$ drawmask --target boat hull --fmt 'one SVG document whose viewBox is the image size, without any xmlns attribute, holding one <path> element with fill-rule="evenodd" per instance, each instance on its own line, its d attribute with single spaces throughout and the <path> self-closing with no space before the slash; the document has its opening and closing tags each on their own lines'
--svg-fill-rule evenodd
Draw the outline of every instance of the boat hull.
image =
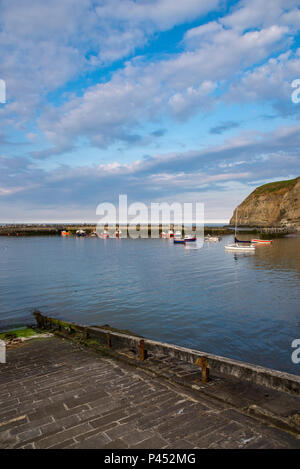
<svg viewBox="0 0 300 469">
<path fill-rule="evenodd" d="M 231 245 L 225 245 L 225 250 L 230 251 L 247 252 L 255 252 L 255 246 L 253 245 L 241 245 L 233 244 Z"/>
<path fill-rule="evenodd" d="M 257 239 L 253 239 L 250 241 L 254 244 L 271 244 L 272 242 L 272 240 L 265 240 Z"/>
<path fill-rule="evenodd" d="M 195 237 L 191 238 L 185 238 L 185 240 L 183 241 L 188 242 L 194 242 L 198 239 Z"/>
</svg>

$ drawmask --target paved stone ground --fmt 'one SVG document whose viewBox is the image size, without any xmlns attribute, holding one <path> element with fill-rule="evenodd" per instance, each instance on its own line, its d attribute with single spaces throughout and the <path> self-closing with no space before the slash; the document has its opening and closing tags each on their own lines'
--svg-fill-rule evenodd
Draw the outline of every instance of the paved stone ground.
<svg viewBox="0 0 300 469">
<path fill-rule="evenodd" d="M 300 448 L 300 440 L 285 432 L 271 427 L 241 413 L 229 405 L 207 396 L 202 395 L 200 391 L 193 392 L 157 377 L 153 377 L 143 371 L 111 358 L 103 357 L 90 350 L 83 349 L 65 340 L 54 337 L 45 339 L 34 340 L 8 351 L 8 364 L 0 364 L 0 448 L 100 448 L 111 449 L 136 448 L 151 449 L 234 448 Z"/>
</svg>

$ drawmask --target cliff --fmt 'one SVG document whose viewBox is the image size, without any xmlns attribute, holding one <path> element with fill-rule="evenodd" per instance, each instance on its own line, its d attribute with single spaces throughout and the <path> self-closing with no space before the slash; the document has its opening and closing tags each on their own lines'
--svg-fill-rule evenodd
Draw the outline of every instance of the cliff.
<svg viewBox="0 0 300 469">
<path fill-rule="evenodd" d="M 230 222 L 231 226 L 235 224 L 237 210 L 237 223 L 239 226 L 274 227 L 284 227 L 300 229 L 300 176 L 294 179 L 276 182 L 263 185 L 255 189 L 235 210 Z"/>
</svg>

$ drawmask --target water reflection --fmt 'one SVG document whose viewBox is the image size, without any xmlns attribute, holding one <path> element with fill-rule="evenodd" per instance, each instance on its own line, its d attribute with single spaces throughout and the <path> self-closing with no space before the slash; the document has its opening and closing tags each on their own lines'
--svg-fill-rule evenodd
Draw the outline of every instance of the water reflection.
<svg viewBox="0 0 300 469">
<path fill-rule="evenodd" d="M 177 246 L 167 240 L 119 240 L 44 238 L 0 238 L 0 325 L 6 323 L 31 321 L 30 311 L 37 307 L 46 313 L 69 320 L 92 324 L 108 323 L 116 327 L 130 329 L 145 336 L 271 367 L 299 374 L 299 366 L 291 363 L 291 341 L 300 336 L 299 320 L 300 316 L 300 238 L 274 240 L 273 246 L 258 246 L 255 253 L 225 252 L 224 245 L 234 242 L 230 235 L 217 243 L 189 243 Z"/>
</svg>

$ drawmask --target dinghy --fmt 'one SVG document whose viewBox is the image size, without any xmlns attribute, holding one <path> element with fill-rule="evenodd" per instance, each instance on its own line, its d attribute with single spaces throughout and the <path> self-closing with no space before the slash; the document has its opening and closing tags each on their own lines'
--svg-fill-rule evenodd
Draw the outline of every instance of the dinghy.
<svg viewBox="0 0 300 469">
<path fill-rule="evenodd" d="M 179 239 L 173 238 L 173 243 L 176 244 L 185 244 L 186 240 L 184 239 Z"/>
<path fill-rule="evenodd" d="M 220 241 L 220 237 L 218 236 L 214 236 L 208 235 L 203 239 L 206 241 L 218 242 Z"/>
<path fill-rule="evenodd" d="M 197 240 L 196 236 L 190 235 L 186 235 L 184 239 L 186 243 L 187 242 L 195 242 Z"/>
<path fill-rule="evenodd" d="M 256 244 L 271 244 L 273 240 L 269 240 L 257 239 L 253 239 L 252 238 L 251 243 Z"/>
<path fill-rule="evenodd" d="M 86 232 L 83 230 L 77 230 L 76 232 L 76 236 L 79 237 L 86 237 Z"/>
</svg>

